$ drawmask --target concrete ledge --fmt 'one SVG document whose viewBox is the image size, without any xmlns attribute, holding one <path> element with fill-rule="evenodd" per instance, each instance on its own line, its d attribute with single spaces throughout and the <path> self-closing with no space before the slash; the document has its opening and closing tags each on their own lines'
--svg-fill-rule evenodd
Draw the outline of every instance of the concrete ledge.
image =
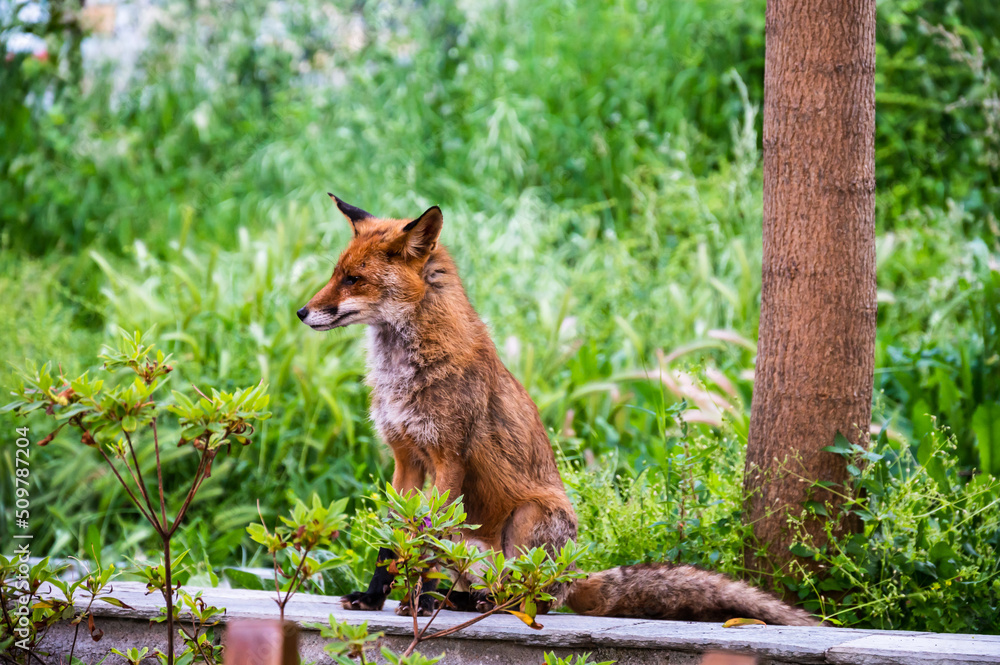
<svg viewBox="0 0 1000 665">
<path fill-rule="evenodd" d="M 454 635 L 421 644 L 420 650 L 429 656 L 447 652 L 443 663 L 459 665 L 475 663 L 517 664 L 542 662 L 542 652 L 552 650 L 561 655 L 591 651 L 602 660 L 618 660 L 620 664 L 639 663 L 695 664 L 703 652 L 727 651 L 755 656 L 762 665 L 786 663 L 856 665 L 1000 664 L 1000 636 L 985 636 L 824 628 L 757 626 L 730 628 L 708 623 L 584 617 L 568 614 L 555 614 L 538 618 L 545 628 L 536 632 L 511 616 L 493 616 Z M 161 647 L 164 627 L 147 621 L 158 614 L 163 601 L 158 594 L 148 595 L 141 583 L 120 582 L 113 584 L 113 596 L 130 605 L 131 610 L 96 602 L 93 609 L 106 636 L 96 644 L 83 631 L 75 655 L 93 663 L 113 648 Z M 326 623 L 329 616 L 355 624 L 367 621 L 371 632 L 385 632 L 384 645 L 398 649 L 405 648 L 412 633 L 412 618 L 394 615 L 396 603 L 389 601 L 382 612 L 355 612 L 343 610 L 336 597 L 298 594 L 286 609 L 286 619 L 300 623 Z M 211 588 L 203 590 L 203 598 L 210 604 L 226 608 L 225 621 L 237 619 L 277 619 L 277 608 L 270 592 Z M 301 640 L 303 662 L 329 663 L 317 632 L 306 629 Z M 50 634 L 48 645 L 53 653 L 68 651 L 74 630 L 63 624 Z M 442 611 L 433 625 L 440 630 L 470 619 L 470 614 Z M 107 665 L 115 665 L 120 659 L 113 655 Z"/>
</svg>

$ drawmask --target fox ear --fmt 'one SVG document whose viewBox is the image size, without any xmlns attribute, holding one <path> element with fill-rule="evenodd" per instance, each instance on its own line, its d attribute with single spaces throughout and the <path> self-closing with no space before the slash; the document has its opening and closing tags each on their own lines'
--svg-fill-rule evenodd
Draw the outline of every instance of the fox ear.
<svg viewBox="0 0 1000 665">
<path fill-rule="evenodd" d="M 359 224 L 375 216 L 361 209 L 346 203 L 331 193 L 328 193 L 344 216 L 350 221 L 356 238 L 359 234 Z"/>
<path fill-rule="evenodd" d="M 408 258 L 420 259 L 425 257 L 435 249 L 443 223 L 443 217 L 441 209 L 437 206 L 432 206 L 419 217 L 408 223 L 402 228 L 402 244 L 401 251 Z"/>
</svg>

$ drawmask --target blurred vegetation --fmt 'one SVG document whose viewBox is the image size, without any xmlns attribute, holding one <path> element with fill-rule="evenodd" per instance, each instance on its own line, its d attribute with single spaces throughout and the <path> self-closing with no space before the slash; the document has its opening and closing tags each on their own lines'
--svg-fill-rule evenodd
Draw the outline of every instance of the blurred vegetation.
<svg viewBox="0 0 1000 665">
<path fill-rule="evenodd" d="M 552 434 L 578 511 L 590 569 L 665 556 L 739 574 L 741 471 L 748 422 L 760 291 L 760 110 L 763 67 L 764 1 L 396 3 L 251 2 L 198 8 L 188 2 L 163 5 L 135 70 L 74 66 L 79 37 L 70 12 L 44 26 L 48 57 L 0 52 L 0 356 L 11 361 L 57 359 L 68 374 L 99 364 L 92 350 L 118 330 L 155 328 L 161 346 L 183 361 L 173 381 L 230 388 L 263 380 L 270 385 L 273 417 L 259 430 L 260 445 L 227 456 L 199 494 L 180 538 L 199 566 L 263 565 L 267 556 L 242 531 L 261 507 L 269 522 L 298 496 L 361 496 L 392 468 L 367 419 L 361 329 L 314 334 L 293 313 L 324 283 L 350 233 L 324 192 L 385 216 L 412 216 L 436 202 L 445 209 L 444 240 L 459 264 L 470 298 L 491 327 L 502 358 L 533 395 Z M 988 3 L 886 0 L 878 7 L 877 118 L 879 316 L 875 416 L 893 435 L 879 444 L 901 460 L 887 471 L 898 479 L 934 472 L 961 489 L 980 471 L 1000 475 L 1000 162 L 1000 8 Z M 96 542 L 109 557 L 141 556 L 153 539 L 105 469 L 58 440 L 33 456 L 34 503 L 45 510 L 33 544 L 53 556 L 87 553 Z M 974 550 L 962 568 L 935 568 L 936 578 L 882 566 L 880 580 L 906 580 L 908 595 L 958 577 L 989 582 L 1000 576 L 1000 505 L 995 484 L 976 479 L 986 495 L 973 543 L 962 529 L 948 532 L 952 551 Z M 872 583 L 881 606 L 861 594 L 839 619 L 850 625 L 1000 632 L 996 619 L 940 622 L 912 610 L 912 598 Z M 364 541 L 371 519 L 362 508 L 350 539 L 358 576 L 372 563 Z M 822 609 L 821 595 L 805 577 L 781 580 Z M 917 543 L 908 556 L 934 566 L 933 548 Z M 965 508 L 928 499 L 941 520 Z M 887 496 L 906 498 L 914 485 L 883 483 Z M 0 482 L 0 511 L 9 510 L 8 472 Z M 948 441 L 949 464 L 933 466 L 940 441 Z M 13 373 L 3 366 L 0 381 L 7 392 Z"/>
</svg>

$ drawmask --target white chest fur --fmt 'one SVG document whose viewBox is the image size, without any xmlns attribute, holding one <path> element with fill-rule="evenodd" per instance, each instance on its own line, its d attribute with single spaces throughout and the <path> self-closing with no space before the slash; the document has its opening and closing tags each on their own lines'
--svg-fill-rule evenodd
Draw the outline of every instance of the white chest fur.
<svg viewBox="0 0 1000 665">
<path fill-rule="evenodd" d="M 422 445 L 432 445 L 440 439 L 438 429 L 432 415 L 425 412 L 420 408 L 415 381 L 417 368 L 412 359 L 412 350 L 398 333 L 381 327 L 370 326 L 368 330 L 368 370 L 367 381 L 372 389 L 371 419 L 383 440 L 391 444 L 394 439 L 405 436 Z"/>
</svg>

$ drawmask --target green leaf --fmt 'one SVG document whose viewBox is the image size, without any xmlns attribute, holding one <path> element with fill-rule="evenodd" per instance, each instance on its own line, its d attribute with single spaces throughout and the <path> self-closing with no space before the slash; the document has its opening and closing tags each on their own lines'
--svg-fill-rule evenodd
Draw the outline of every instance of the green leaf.
<svg viewBox="0 0 1000 665">
<path fill-rule="evenodd" d="M 262 524 L 251 523 L 246 528 L 247 532 L 255 542 L 266 545 L 268 542 L 268 538 L 270 535 L 266 528 Z"/>
<path fill-rule="evenodd" d="M 979 455 L 981 471 L 1000 477 L 1000 403 L 994 402 L 984 402 L 978 406 L 972 417 L 971 426 L 976 438 L 976 442 Z"/>
<path fill-rule="evenodd" d="M 130 433 L 135 431 L 138 426 L 138 422 L 135 416 L 131 415 L 127 415 L 122 418 L 121 423 L 122 429 L 126 432 Z"/>
<path fill-rule="evenodd" d="M 20 409 L 20 407 L 27 405 L 30 402 L 22 401 L 14 401 L 7 404 L 0 408 L 0 414 L 9 412 L 13 410 Z"/>
<path fill-rule="evenodd" d="M 924 467 L 928 474 L 939 486 L 942 492 L 948 493 L 950 488 L 948 482 L 944 465 L 941 459 L 935 455 L 935 443 L 933 435 L 924 438 L 918 447 L 916 456 L 919 463 Z"/>
<path fill-rule="evenodd" d="M 821 450 L 824 451 L 842 455 L 850 455 L 853 449 L 852 445 L 843 434 L 837 432 L 835 436 L 834 443 L 833 445 L 823 447 Z"/>
<path fill-rule="evenodd" d="M 102 601 L 109 604 L 120 608 L 132 610 L 133 608 L 119 599 L 111 597 L 99 597 L 98 600 Z"/>
<path fill-rule="evenodd" d="M 263 579 L 258 575 L 234 568 L 225 568 L 223 572 L 233 585 L 238 588 L 253 590 L 266 590 Z"/>
<path fill-rule="evenodd" d="M 825 506 L 821 503 L 816 501 L 805 501 L 805 507 L 815 514 L 824 516 L 828 516 Z"/>
</svg>

